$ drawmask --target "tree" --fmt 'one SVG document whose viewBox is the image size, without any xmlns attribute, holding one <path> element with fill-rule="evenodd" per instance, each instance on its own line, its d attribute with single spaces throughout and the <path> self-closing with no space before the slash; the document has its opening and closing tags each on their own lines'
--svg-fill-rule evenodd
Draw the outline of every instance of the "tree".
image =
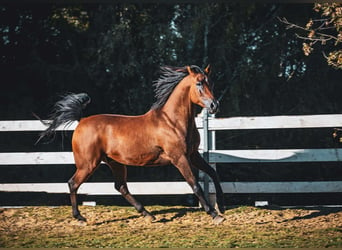
<svg viewBox="0 0 342 250">
<path fill-rule="evenodd" d="M 308 56 L 312 53 L 315 45 L 320 43 L 323 46 L 332 45 L 327 49 L 331 50 L 328 55 L 323 52 L 328 64 L 337 69 L 342 69 L 342 49 L 334 49 L 341 45 L 342 41 L 342 3 L 315 3 L 313 10 L 320 14 L 320 17 L 316 18 L 311 18 L 304 27 L 304 26 L 297 25 L 290 22 L 285 18 L 282 18 L 281 21 L 286 24 L 288 29 L 296 29 L 302 31 L 304 31 L 304 35 L 300 34 L 296 34 L 297 37 L 304 40 L 302 49 L 305 55 Z"/>
<path fill-rule="evenodd" d="M 0 91 L 0 100 L 5 108 L 0 111 L 3 118 L 24 117 L 30 120 L 32 110 L 44 117 L 60 94 L 67 92 L 88 92 L 93 101 L 87 110 L 88 114 L 101 113 L 115 113 L 140 114 L 147 111 L 154 101 L 152 83 L 158 76 L 159 65 L 179 65 L 196 64 L 203 67 L 209 62 L 213 67 L 212 79 L 215 84 L 215 94 L 222 97 L 220 116 L 245 115 L 265 115 L 316 112 L 317 106 L 309 107 L 307 103 L 316 99 L 316 93 L 325 93 L 317 82 L 317 88 L 310 83 L 318 67 L 323 74 L 334 76 L 313 54 L 309 58 L 302 55 L 300 39 L 296 39 L 291 32 L 285 32 L 285 27 L 278 22 L 276 16 L 286 16 L 299 23 L 307 21 L 312 13 L 312 5 L 230 2 L 232 3 L 214 2 L 216 3 L 144 4 L 121 3 L 109 4 L 64 4 L 24 5 L 20 6 L 8 4 L 1 7 L 0 23 L 1 47 L 0 70 L 9 87 L 6 91 Z M 338 107 L 335 99 L 327 98 L 319 108 Z M 330 86 L 334 86 L 335 80 L 331 80 Z"/>
</svg>

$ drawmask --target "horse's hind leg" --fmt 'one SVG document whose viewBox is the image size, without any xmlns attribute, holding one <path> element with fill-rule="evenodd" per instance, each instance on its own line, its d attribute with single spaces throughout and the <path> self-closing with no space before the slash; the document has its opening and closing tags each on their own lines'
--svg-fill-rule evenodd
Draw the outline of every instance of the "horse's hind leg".
<svg viewBox="0 0 342 250">
<path fill-rule="evenodd" d="M 120 192 L 125 199 L 132 205 L 134 206 L 136 210 L 140 213 L 147 219 L 153 222 L 156 218 L 145 209 L 143 205 L 134 198 L 130 193 L 127 186 L 127 170 L 125 165 L 122 165 L 110 159 L 107 159 L 107 163 L 111 169 L 113 173 L 115 184 L 115 189 Z"/>
<path fill-rule="evenodd" d="M 68 182 L 70 193 L 70 198 L 72 207 L 72 211 L 73 217 L 80 221 L 86 221 L 86 217 L 85 219 L 81 214 L 78 208 L 77 195 L 77 191 L 81 184 L 85 182 L 92 174 L 95 170 L 97 168 L 98 164 L 94 164 L 94 166 L 89 168 L 87 167 L 83 167 L 86 165 L 77 165 L 78 168 L 75 173 L 70 179 Z"/>
<path fill-rule="evenodd" d="M 72 208 L 72 213 L 74 218 L 81 221 L 86 221 L 86 218 L 85 218 L 81 215 L 79 210 L 78 208 L 77 195 L 77 191 L 80 186 L 89 176 L 87 172 L 86 171 L 82 171 L 76 170 L 75 174 L 72 176 L 68 182 L 68 184 L 70 192 L 70 197 Z"/>
</svg>

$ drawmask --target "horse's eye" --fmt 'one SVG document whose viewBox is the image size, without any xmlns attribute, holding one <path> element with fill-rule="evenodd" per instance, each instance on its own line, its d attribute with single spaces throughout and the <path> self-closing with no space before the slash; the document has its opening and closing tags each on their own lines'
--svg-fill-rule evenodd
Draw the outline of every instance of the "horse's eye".
<svg viewBox="0 0 342 250">
<path fill-rule="evenodd" d="M 195 84 L 199 87 L 200 87 L 204 84 L 202 82 L 198 82 Z"/>
</svg>

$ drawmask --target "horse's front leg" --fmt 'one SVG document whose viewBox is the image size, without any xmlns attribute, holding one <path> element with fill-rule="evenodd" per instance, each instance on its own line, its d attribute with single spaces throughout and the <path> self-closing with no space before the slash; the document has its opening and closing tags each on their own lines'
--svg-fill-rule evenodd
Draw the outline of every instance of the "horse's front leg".
<svg viewBox="0 0 342 250">
<path fill-rule="evenodd" d="M 199 153 L 200 152 L 197 152 L 192 155 L 191 156 L 191 166 L 199 169 L 209 175 L 209 176 L 213 181 L 215 186 L 216 192 L 216 201 L 219 211 L 223 214 L 225 210 L 224 201 L 224 196 L 220 183 L 219 178 L 216 171 L 203 159 Z"/>
<path fill-rule="evenodd" d="M 203 191 L 192 171 L 190 165 L 189 161 L 185 155 L 183 155 L 179 157 L 175 159 L 174 159 L 172 163 L 176 166 L 189 185 L 190 185 L 195 195 L 198 197 L 199 201 L 204 209 L 213 219 L 215 224 L 218 224 L 224 221 L 224 217 L 220 216 L 215 209 L 211 206 L 209 202 L 205 199 Z"/>
</svg>

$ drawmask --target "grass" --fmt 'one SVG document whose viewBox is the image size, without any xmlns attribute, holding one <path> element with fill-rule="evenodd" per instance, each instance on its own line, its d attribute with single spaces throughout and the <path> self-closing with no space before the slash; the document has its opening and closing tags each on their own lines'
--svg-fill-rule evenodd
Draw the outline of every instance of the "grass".
<svg viewBox="0 0 342 250">
<path fill-rule="evenodd" d="M 152 206 L 147 208 L 157 217 L 157 222 L 151 223 L 146 222 L 133 208 L 112 206 L 80 207 L 81 211 L 88 219 L 87 224 L 81 224 L 71 218 L 71 208 L 64 207 L 29 207 L 17 209 L 0 209 L 0 247 L 10 247 L 19 248 L 23 247 L 36 248 L 47 247 L 51 248 L 70 247 L 87 247 L 100 248 L 104 247 L 123 248 L 158 247 L 156 248 L 171 247 L 193 248 L 202 247 L 245 247 L 285 247 L 289 248 L 298 247 L 312 248 L 329 247 L 342 247 L 342 210 L 335 210 L 329 211 L 298 209 L 264 209 L 252 207 L 240 207 L 228 209 L 225 214 L 226 221 L 219 225 L 212 224 L 211 218 L 200 209 L 181 207 Z"/>
</svg>

